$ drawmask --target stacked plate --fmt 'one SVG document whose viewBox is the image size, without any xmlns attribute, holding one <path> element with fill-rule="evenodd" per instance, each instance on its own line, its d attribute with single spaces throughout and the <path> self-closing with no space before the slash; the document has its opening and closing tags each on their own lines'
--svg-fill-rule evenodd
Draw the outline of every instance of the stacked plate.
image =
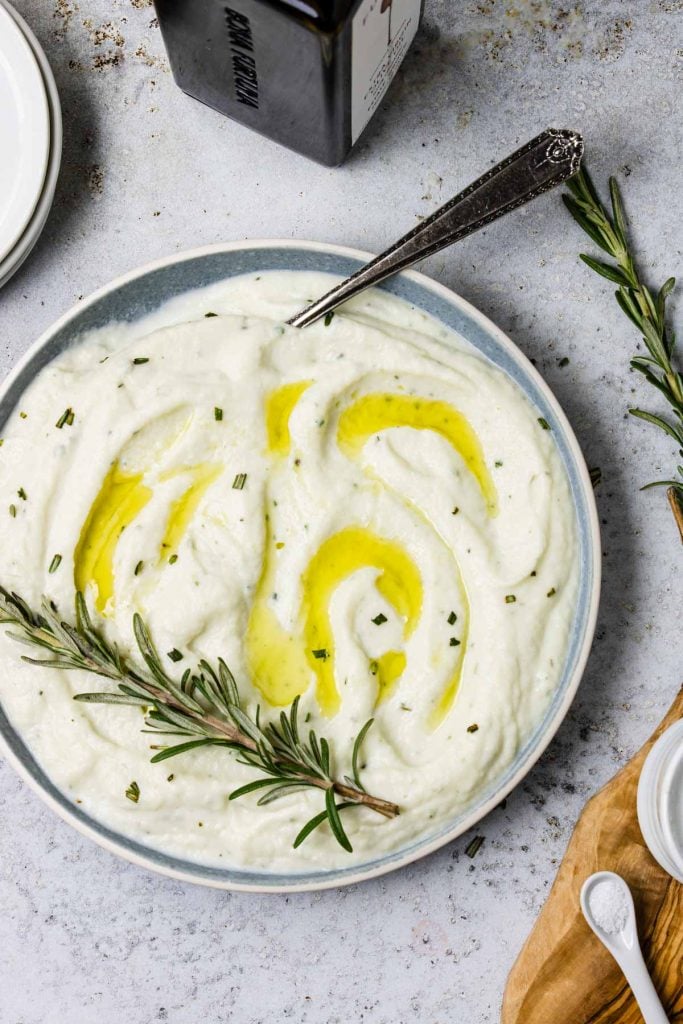
<svg viewBox="0 0 683 1024">
<path fill-rule="evenodd" d="M 26 23 L 6 0 L 0 0 L 0 159 L 0 287 L 6 283 L 28 256 L 43 229 L 54 195 L 61 157 L 62 141 L 62 124 L 58 93 L 49 64 L 35 36 Z"/>
</svg>

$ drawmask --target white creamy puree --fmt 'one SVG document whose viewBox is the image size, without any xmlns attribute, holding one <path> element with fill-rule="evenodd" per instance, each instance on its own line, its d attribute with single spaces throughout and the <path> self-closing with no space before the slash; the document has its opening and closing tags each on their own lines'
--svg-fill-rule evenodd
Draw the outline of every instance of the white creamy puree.
<svg viewBox="0 0 683 1024">
<path fill-rule="evenodd" d="M 560 678 L 576 596 L 576 542 L 572 500 L 553 438 L 516 385 L 438 322 L 384 292 L 367 293 L 331 320 L 300 331 L 282 326 L 283 319 L 330 286 L 329 276 L 278 271 L 234 279 L 175 299 L 146 319 L 97 331 L 47 366 L 30 386 L 6 428 L 0 453 L 0 582 L 36 603 L 44 592 L 71 618 L 76 581 L 103 616 L 107 634 L 130 651 L 133 611 L 142 612 L 161 652 L 180 650 L 178 669 L 223 656 L 235 674 L 245 703 L 272 713 L 301 693 L 301 716 L 330 741 L 338 776 L 349 773 L 352 741 L 367 718 L 376 718 L 363 747 L 363 780 L 368 791 L 401 805 L 394 821 L 357 807 L 343 813 L 354 853 L 343 852 L 324 824 L 295 852 L 291 842 L 304 822 L 323 807 L 321 793 L 309 791 L 257 808 L 258 793 L 229 803 L 230 791 L 259 775 L 224 749 L 208 747 L 153 766 L 139 708 L 75 704 L 72 694 L 104 687 L 96 676 L 36 668 L 19 661 L 20 647 L 1 637 L 0 697 L 11 719 L 55 784 L 104 824 L 165 851 L 209 863 L 289 870 L 344 865 L 374 857 L 433 831 L 466 807 L 505 770 L 543 715 Z M 134 779 L 141 790 L 137 805 L 124 795 Z M 74 421 L 55 426 L 68 407 Z"/>
</svg>

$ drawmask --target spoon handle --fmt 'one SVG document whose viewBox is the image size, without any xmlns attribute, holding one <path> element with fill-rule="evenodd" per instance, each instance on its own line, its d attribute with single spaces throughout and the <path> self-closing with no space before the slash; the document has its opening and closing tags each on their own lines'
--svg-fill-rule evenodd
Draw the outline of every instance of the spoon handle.
<svg viewBox="0 0 683 1024">
<path fill-rule="evenodd" d="M 619 959 L 615 956 L 631 988 L 634 997 L 640 1009 L 645 1024 L 669 1024 L 669 1020 L 663 1008 L 660 1000 L 642 956 L 639 946 L 634 950 L 629 951 L 629 956 L 622 955 Z"/>
<path fill-rule="evenodd" d="M 582 137 L 576 132 L 564 129 L 548 129 L 480 177 L 379 256 L 288 321 L 291 326 L 304 327 L 314 322 L 354 295 L 448 246 L 563 182 L 578 171 L 584 149 Z"/>
</svg>

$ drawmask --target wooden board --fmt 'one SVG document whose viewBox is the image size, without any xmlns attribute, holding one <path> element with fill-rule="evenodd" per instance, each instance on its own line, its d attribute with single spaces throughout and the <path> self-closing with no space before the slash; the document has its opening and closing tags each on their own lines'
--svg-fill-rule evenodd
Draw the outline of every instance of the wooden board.
<svg viewBox="0 0 683 1024">
<path fill-rule="evenodd" d="M 588 802 L 579 819 L 548 899 L 508 978 L 502 1006 L 501 1024 L 642 1024 L 642 1017 L 618 966 L 586 924 L 579 907 L 579 892 L 586 877 L 597 870 L 612 870 L 621 874 L 632 888 L 644 957 L 672 1024 L 683 1024 L 683 886 L 670 877 L 654 860 L 645 845 L 637 822 L 636 801 L 638 779 L 647 753 L 662 731 L 683 716 L 683 687 L 669 711 L 649 740 L 616 776 Z"/>
</svg>

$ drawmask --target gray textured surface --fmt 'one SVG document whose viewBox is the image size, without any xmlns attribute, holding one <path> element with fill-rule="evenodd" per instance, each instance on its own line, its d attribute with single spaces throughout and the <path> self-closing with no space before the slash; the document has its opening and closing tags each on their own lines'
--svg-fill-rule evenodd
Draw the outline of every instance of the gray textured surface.
<svg viewBox="0 0 683 1024">
<path fill-rule="evenodd" d="M 580 693 L 556 740 L 523 785 L 475 831 L 487 838 L 474 861 L 463 855 L 469 836 L 407 870 L 353 889 L 285 898 L 224 894 L 181 885 L 117 861 L 59 822 L 4 764 L 0 768 L 0 999 L 2 1024 L 222 1021 L 391 1022 L 495 1021 L 507 972 L 544 899 L 584 801 L 632 754 L 658 721 L 680 682 L 680 549 L 662 492 L 637 490 L 654 473 L 670 473 L 674 452 L 663 436 L 624 415 L 639 384 L 626 368 L 635 339 L 609 294 L 575 259 L 583 241 L 554 196 L 548 198 L 432 261 L 430 271 L 491 315 L 538 364 L 570 416 L 590 463 L 604 472 L 598 493 L 604 540 L 604 590 L 597 640 Z M 510 148 L 550 123 L 583 129 L 595 178 L 620 170 L 644 259 L 655 283 L 681 268 L 679 172 L 681 125 L 674 112 L 683 19 L 679 0 L 596 0 L 572 3 L 429 0 L 422 35 L 356 154 L 338 171 L 319 168 L 260 139 L 183 96 L 172 84 L 149 0 L 16 0 L 52 61 L 63 103 L 66 142 L 56 204 L 35 254 L 0 295 L 0 370 L 4 373 L 35 337 L 77 299 L 128 268 L 175 250 L 226 239 L 263 236 L 323 239 L 378 251 Z"/>
</svg>

